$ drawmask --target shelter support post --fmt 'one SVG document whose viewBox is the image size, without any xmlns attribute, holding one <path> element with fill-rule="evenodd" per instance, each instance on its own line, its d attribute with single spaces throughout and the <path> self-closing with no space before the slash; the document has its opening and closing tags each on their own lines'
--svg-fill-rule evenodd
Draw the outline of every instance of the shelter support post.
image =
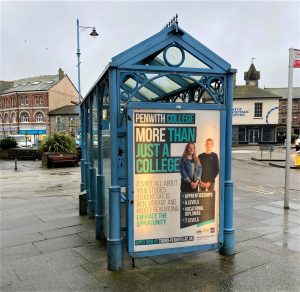
<svg viewBox="0 0 300 292">
<path fill-rule="evenodd" d="M 94 167 L 90 167 L 89 170 L 89 191 L 88 210 L 88 217 L 91 219 L 95 218 L 95 206 L 96 188 L 96 168 Z"/>
<path fill-rule="evenodd" d="M 104 209 L 105 199 L 104 201 L 105 193 L 105 176 L 102 174 L 98 175 L 97 176 L 97 181 L 96 179 L 97 187 L 96 206 L 96 213 L 95 217 L 96 229 L 96 239 L 99 240 L 105 239 L 104 232 Z"/>
<path fill-rule="evenodd" d="M 85 181 L 84 173 L 86 172 L 84 171 L 85 165 L 85 159 L 81 159 L 80 161 L 81 175 L 80 191 L 83 192 L 85 189 L 84 181 Z"/>
<path fill-rule="evenodd" d="M 90 166 L 90 162 L 86 161 L 85 160 L 84 171 L 84 179 L 85 177 L 84 184 L 87 195 L 87 206 L 88 206 L 88 205 L 90 198 L 90 179 L 89 172 Z M 87 212 L 89 212 L 89 207 L 88 207 L 87 208 Z"/>
<path fill-rule="evenodd" d="M 219 252 L 224 255 L 233 255 L 234 253 L 235 242 L 234 235 L 235 231 L 233 221 L 233 183 L 231 179 L 231 162 L 232 154 L 231 156 L 232 146 L 232 114 L 233 92 L 233 73 L 228 74 L 227 84 L 228 92 L 227 104 L 226 113 L 226 125 L 225 164 L 225 173 L 224 204 L 224 239 L 223 246 L 221 247 Z"/>
<path fill-rule="evenodd" d="M 107 242 L 108 256 L 108 270 L 115 271 L 121 270 L 123 267 L 123 242 L 121 236 L 121 190 L 119 186 L 110 186 L 109 189 L 109 237 Z"/>
<path fill-rule="evenodd" d="M 108 245 L 108 270 L 117 271 L 123 269 L 123 241 L 121 237 L 121 189 L 119 185 L 118 176 L 118 142 L 118 126 L 119 104 L 117 96 L 117 90 L 118 86 L 117 79 L 117 74 L 116 69 L 112 69 L 110 79 L 111 81 L 109 85 L 111 94 L 110 103 L 111 114 L 110 118 L 111 148 L 111 186 L 109 189 L 109 233 L 107 245 Z"/>
</svg>

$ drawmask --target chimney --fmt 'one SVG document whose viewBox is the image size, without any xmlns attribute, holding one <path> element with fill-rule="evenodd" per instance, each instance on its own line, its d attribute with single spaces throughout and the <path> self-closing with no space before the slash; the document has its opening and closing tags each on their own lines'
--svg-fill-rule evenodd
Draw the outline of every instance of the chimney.
<svg viewBox="0 0 300 292">
<path fill-rule="evenodd" d="M 63 70 L 62 70 L 60 67 L 58 71 L 59 79 L 59 80 L 63 79 L 64 75 L 65 75 Z"/>
</svg>

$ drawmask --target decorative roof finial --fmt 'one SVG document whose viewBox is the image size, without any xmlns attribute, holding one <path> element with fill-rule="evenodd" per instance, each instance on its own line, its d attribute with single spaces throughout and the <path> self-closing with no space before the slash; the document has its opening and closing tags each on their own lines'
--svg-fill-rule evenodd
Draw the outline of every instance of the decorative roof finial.
<svg viewBox="0 0 300 292">
<path fill-rule="evenodd" d="M 165 26 L 163 29 L 170 27 L 172 25 L 174 25 L 176 29 L 176 33 L 178 30 L 178 16 L 176 13 L 176 16 L 171 19 Z"/>
<path fill-rule="evenodd" d="M 256 58 L 251 58 L 251 62 L 253 65 L 253 60 Z"/>
</svg>

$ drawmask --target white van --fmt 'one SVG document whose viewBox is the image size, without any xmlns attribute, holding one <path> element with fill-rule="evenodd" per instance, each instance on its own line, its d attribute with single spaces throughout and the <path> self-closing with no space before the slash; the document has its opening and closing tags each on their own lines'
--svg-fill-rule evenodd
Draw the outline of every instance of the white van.
<svg viewBox="0 0 300 292">
<path fill-rule="evenodd" d="M 15 139 L 17 142 L 17 146 L 21 148 L 32 148 L 32 146 L 33 146 L 31 141 L 27 138 L 26 137 L 25 135 L 19 134 L 17 135 L 11 135 L 11 137 L 15 138 Z"/>
</svg>

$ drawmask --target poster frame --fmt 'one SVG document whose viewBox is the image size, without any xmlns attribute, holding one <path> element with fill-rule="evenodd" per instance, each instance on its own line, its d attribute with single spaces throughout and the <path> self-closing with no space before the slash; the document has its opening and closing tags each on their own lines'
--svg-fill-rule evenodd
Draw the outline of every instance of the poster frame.
<svg viewBox="0 0 300 292">
<path fill-rule="evenodd" d="M 127 165 L 128 169 L 127 178 L 127 192 L 128 196 L 127 219 L 127 225 L 128 229 L 127 236 L 127 251 L 131 257 L 141 257 L 168 254 L 182 253 L 218 249 L 223 245 L 224 239 L 224 192 L 225 170 L 225 156 L 226 122 L 226 106 L 221 104 L 210 104 L 180 103 L 160 103 L 138 102 L 132 102 L 127 105 L 127 116 L 128 114 L 127 123 L 127 153 L 128 161 Z M 179 112 L 182 110 L 187 110 L 200 111 L 211 110 L 220 111 L 220 162 L 219 189 L 220 193 L 219 208 L 219 226 L 218 243 L 214 244 L 205 244 L 193 246 L 179 247 L 141 251 L 134 251 L 134 175 L 133 171 L 134 169 L 132 153 L 133 153 L 134 142 L 133 137 L 134 137 L 133 128 L 134 125 L 133 112 L 138 109 L 149 110 L 175 110 Z"/>
</svg>

